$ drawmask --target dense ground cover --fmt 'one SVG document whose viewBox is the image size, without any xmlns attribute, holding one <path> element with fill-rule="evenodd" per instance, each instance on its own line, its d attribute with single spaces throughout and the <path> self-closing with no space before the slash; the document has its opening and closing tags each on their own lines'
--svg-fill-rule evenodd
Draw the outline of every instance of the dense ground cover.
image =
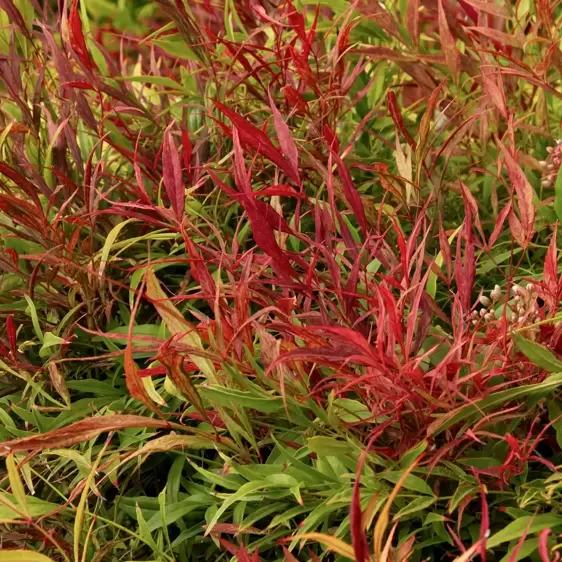
<svg viewBox="0 0 562 562">
<path fill-rule="evenodd" d="M 562 147 L 556 144 L 562 117 L 561 4 L 547 1 L 415 0 L 389 2 L 204 0 L 130 4 L 93 0 L 42 4 L 32 0 L 0 0 L 0 318 L 0 443 L 0 560 L 343 561 L 469 560 L 473 554 L 486 561 L 558 560 L 562 450 L 562 320 L 557 221 L 562 220 Z"/>
</svg>

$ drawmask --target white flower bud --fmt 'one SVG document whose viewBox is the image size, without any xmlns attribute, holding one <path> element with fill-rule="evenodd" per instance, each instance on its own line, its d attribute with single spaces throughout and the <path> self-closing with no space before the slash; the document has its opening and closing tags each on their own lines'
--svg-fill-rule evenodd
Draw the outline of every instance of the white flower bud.
<svg viewBox="0 0 562 562">
<path fill-rule="evenodd" d="M 479 297 L 479 301 L 483 306 L 488 307 L 491 303 L 491 299 L 484 295 L 482 295 Z"/>
<path fill-rule="evenodd" d="M 489 312 L 484 316 L 484 320 L 489 322 L 490 321 L 493 319 L 493 314 L 490 312 Z"/>
<path fill-rule="evenodd" d="M 486 309 L 482 308 L 479 313 L 481 317 L 484 317 L 485 316 L 487 312 Z"/>
<path fill-rule="evenodd" d="M 527 291 L 531 293 L 534 292 L 535 288 L 535 287 L 532 283 L 528 283 L 525 288 Z"/>
<path fill-rule="evenodd" d="M 493 301 L 496 301 L 500 299 L 502 294 L 502 292 L 500 286 L 496 284 L 494 288 L 491 292 L 491 297 Z"/>
</svg>

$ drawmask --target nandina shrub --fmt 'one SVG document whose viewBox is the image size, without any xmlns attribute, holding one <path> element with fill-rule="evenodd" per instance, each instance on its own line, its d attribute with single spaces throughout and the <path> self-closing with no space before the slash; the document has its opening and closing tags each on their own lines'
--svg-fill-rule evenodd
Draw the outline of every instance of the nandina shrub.
<svg viewBox="0 0 562 562">
<path fill-rule="evenodd" d="M 492 559 L 534 552 L 546 560 L 561 519 L 557 516 L 560 410 L 557 401 L 559 358 L 557 235 L 560 202 L 559 155 L 547 124 L 560 119 L 560 62 L 554 37 L 558 15 L 549 6 L 508 8 L 480 2 L 414 2 L 392 7 L 340 3 L 326 8 L 232 2 L 223 10 L 206 3 L 160 4 L 143 37 L 96 26 L 94 7 L 73 3 L 58 14 L 32 4 L 5 2 L 2 9 L 18 34 L 2 34 L 2 106 L 3 312 L 6 327 L 1 349 L 7 381 L 2 391 L 7 479 L 1 499 L 9 548 L 47 548 L 52 557 L 94 559 L 122 556 L 123 544 L 135 559 L 215 559 L 226 551 L 240 559 L 294 559 L 299 538 L 316 541 L 308 555 L 315 561 L 326 547 L 349 559 L 383 558 L 384 538 L 395 559 L 439 558 L 452 552 L 484 555 L 487 534 Z M 398 529 L 385 534 L 390 508 Z M 373 540 L 364 536 L 379 511 Z"/>
</svg>

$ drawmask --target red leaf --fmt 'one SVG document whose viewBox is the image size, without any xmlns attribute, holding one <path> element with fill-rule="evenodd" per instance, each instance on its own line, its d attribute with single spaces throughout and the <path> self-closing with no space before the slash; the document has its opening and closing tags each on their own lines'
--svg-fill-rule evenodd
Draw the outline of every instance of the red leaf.
<svg viewBox="0 0 562 562">
<path fill-rule="evenodd" d="M 239 138 L 239 142 L 252 148 L 270 160 L 283 170 L 288 177 L 297 183 L 300 183 L 300 178 L 295 174 L 291 165 L 271 142 L 265 133 L 250 123 L 244 118 L 233 111 L 218 101 L 214 101 L 216 107 L 230 119 L 234 126 L 238 130 Z"/>
<path fill-rule="evenodd" d="M 395 124 L 398 129 L 404 138 L 412 148 L 414 151 L 416 148 L 416 144 L 414 140 L 406 128 L 404 124 L 400 110 L 397 103 L 396 97 L 393 91 L 389 91 L 387 95 L 387 101 L 389 110 L 391 117 Z"/>
<path fill-rule="evenodd" d="M 241 148 L 237 128 L 233 128 L 235 180 L 239 189 L 246 194 L 240 200 L 248 216 L 256 245 L 268 255 L 272 260 L 272 267 L 282 279 L 289 282 L 295 273 L 288 259 L 279 246 L 276 241 L 272 228 L 267 219 L 259 209 L 258 205 L 251 192 L 251 185 L 245 168 L 244 159 Z"/>
<path fill-rule="evenodd" d="M 281 89 L 287 101 L 288 105 L 292 107 L 302 114 L 308 114 L 308 106 L 299 93 L 293 86 L 287 85 Z"/>
<path fill-rule="evenodd" d="M 129 415 L 105 415 L 87 418 L 64 427 L 40 434 L 5 442 L 0 445 L 0 455 L 5 455 L 10 452 L 31 451 L 37 451 L 52 448 L 63 448 L 95 438 L 102 433 L 129 428 L 171 428 L 172 426 L 176 429 L 181 427 L 163 420 L 154 419 L 145 416 Z"/>
<path fill-rule="evenodd" d="M 518 205 L 522 226 L 525 232 L 525 238 L 529 240 L 534 231 L 535 211 L 533 200 L 534 193 L 531 185 L 514 157 L 502 142 L 498 142 L 499 146 L 502 153 L 511 183 L 515 190 L 518 200 Z"/>
<path fill-rule="evenodd" d="M 170 129 L 172 124 L 165 130 L 162 148 L 162 156 L 163 176 L 165 189 L 173 209 L 178 219 L 182 217 L 185 207 L 185 193 L 180 158 L 175 144 L 172 138 Z"/>
<path fill-rule="evenodd" d="M 352 209 L 358 222 L 364 233 L 367 233 L 367 224 L 362 200 L 352 180 L 348 170 L 344 163 L 341 159 L 335 152 L 331 151 L 331 156 L 336 162 L 338 173 L 342 182 L 344 194 Z"/>
<path fill-rule="evenodd" d="M 287 159 L 291 167 L 297 182 L 300 183 L 298 168 L 298 151 L 295 142 L 291 135 L 290 130 L 276 106 L 271 96 L 271 92 L 268 92 L 270 105 L 274 116 L 274 124 L 282 153 Z"/>
<path fill-rule="evenodd" d="M 78 11 L 78 0 L 73 0 L 68 21 L 69 25 L 69 38 L 71 46 L 84 66 L 90 71 L 97 70 L 97 67 L 87 49 L 82 27 L 82 23 Z"/>
<path fill-rule="evenodd" d="M 460 55 L 457 49 L 455 41 L 450 31 L 443 6 L 443 0 L 439 0 L 438 9 L 438 16 L 439 32 L 442 49 L 444 52 L 447 65 L 455 80 L 457 79 L 460 65 Z"/>
<path fill-rule="evenodd" d="M 17 356 L 17 338 L 16 331 L 14 323 L 13 314 L 10 314 L 6 321 L 6 329 L 8 337 L 12 358 L 15 360 Z"/>
<path fill-rule="evenodd" d="M 339 140 L 332 129 L 326 124 L 323 126 L 324 137 L 327 142 L 330 149 L 336 152 L 339 152 L 340 146 Z"/>
</svg>

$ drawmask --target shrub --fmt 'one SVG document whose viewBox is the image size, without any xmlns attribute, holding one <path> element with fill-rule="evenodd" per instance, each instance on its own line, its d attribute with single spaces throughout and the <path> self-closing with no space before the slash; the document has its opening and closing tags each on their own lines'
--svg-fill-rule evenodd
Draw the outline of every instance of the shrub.
<svg viewBox="0 0 562 562">
<path fill-rule="evenodd" d="M 557 221 L 562 217 L 560 150 L 553 137 L 561 117 L 559 8 L 545 3 L 508 6 L 483 2 L 309 3 L 170 3 L 143 6 L 143 23 L 134 26 L 128 10 L 115 7 L 115 28 L 105 19 L 111 6 L 86 3 L 52 8 L 24 0 L 4 0 L 0 33 L 2 265 L 2 447 L 7 467 L 0 502 L 5 548 L 43 551 L 53 559 L 213 560 L 231 555 L 240 560 L 416 560 L 479 555 L 490 560 L 551 559 L 562 520 L 558 514 L 561 366 Z"/>
</svg>

